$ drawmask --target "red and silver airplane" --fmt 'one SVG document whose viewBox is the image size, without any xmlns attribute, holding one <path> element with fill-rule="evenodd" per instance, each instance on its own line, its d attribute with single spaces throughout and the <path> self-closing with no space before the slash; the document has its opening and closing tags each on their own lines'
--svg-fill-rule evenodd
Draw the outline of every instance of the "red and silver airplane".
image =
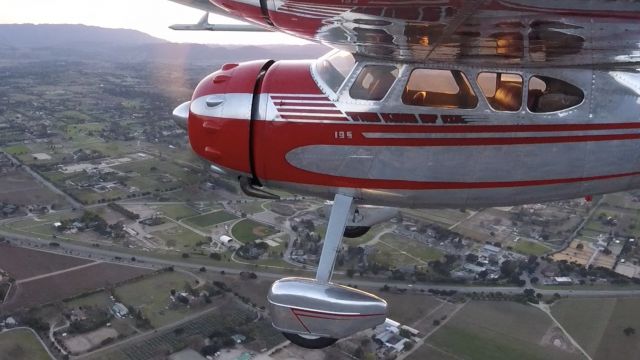
<svg viewBox="0 0 640 360">
<path fill-rule="evenodd" d="M 640 75 L 636 64 L 640 58 L 640 2 L 606 0 L 493 0 L 473 1 L 451 0 L 175 0 L 180 3 L 245 21 L 257 27 L 282 32 L 325 44 L 337 49 L 315 61 L 257 61 L 225 65 L 201 81 L 190 100 L 174 110 L 175 120 L 187 129 L 193 151 L 211 162 L 215 171 L 237 179 L 248 195 L 272 198 L 266 187 L 334 200 L 316 279 L 287 278 L 274 283 L 268 297 L 274 325 L 294 343 L 311 348 L 325 347 L 338 339 L 386 321 L 386 301 L 373 295 L 330 282 L 334 263 L 345 229 L 364 233 L 372 223 L 356 225 L 350 221 L 358 205 L 379 205 L 393 207 L 480 207 L 550 201 L 632 189 L 640 187 Z"/>
</svg>

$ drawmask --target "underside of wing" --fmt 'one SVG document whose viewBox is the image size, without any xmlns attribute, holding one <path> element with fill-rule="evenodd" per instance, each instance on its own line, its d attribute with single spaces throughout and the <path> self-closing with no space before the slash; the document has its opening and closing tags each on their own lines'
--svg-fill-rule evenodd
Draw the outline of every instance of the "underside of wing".
<svg viewBox="0 0 640 360">
<path fill-rule="evenodd" d="M 561 66 L 626 64 L 640 62 L 640 2 L 617 0 L 565 0 L 549 1 L 527 0 L 286 0 L 215 0 L 209 1 L 179 0 L 177 2 L 200 8 L 209 6 L 219 13 L 227 9 L 232 17 L 242 17 L 242 11 L 232 10 L 255 7 L 261 11 L 269 25 L 280 31 L 364 56 L 406 62 L 453 62 L 499 66 Z"/>
</svg>

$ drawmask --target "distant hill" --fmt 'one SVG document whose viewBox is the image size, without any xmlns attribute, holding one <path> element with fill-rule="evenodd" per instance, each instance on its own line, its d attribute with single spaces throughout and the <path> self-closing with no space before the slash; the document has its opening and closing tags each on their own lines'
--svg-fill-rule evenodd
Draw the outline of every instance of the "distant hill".
<svg viewBox="0 0 640 360">
<path fill-rule="evenodd" d="M 293 59 L 316 58 L 330 50 L 322 45 L 282 46 L 273 45 L 259 46 L 232 46 L 171 43 L 134 30 L 122 29 L 112 29 L 81 25 L 66 25 L 0 24 L 0 51 L 7 55 L 24 56 L 35 55 L 39 58 L 48 57 L 55 59 L 66 58 L 80 60 L 95 60 L 133 62 L 152 62 L 205 64 L 223 61 L 241 61 L 260 58 L 279 59 Z"/>
<path fill-rule="evenodd" d="M 124 29 L 110 29 L 92 26 L 80 25 L 52 24 L 35 25 L 31 24 L 7 24 L 5 25 L 0 25 L 0 44 L 17 48 L 65 47 L 77 47 L 88 44 L 116 44 L 122 46 L 133 46 L 145 44 L 157 44 L 162 43 L 165 41 L 146 34 L 139 31 Z"/>
</svg>

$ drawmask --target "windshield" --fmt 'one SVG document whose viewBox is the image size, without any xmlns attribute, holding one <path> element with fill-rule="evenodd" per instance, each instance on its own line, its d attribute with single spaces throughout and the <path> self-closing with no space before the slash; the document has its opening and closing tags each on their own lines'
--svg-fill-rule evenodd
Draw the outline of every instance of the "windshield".
<svg viewBox="0 0 640 360">
<path fill-rule="evenodd" d="M 355 65 L 355 59 L 351 53 L 339 51 L 334 51 L 319 59 L 316 65 L 316 70 L 319 77 L 333 92 L 337 92 L 347 76 Z"/>
</svg>

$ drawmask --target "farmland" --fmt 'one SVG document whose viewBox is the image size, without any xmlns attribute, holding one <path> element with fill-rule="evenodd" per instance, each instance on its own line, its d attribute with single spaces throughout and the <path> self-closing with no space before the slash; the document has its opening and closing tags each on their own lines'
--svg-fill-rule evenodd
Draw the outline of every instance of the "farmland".
<svg viewBox="0 0 640 360">
<path fill-rule="evenodd" d="M 0 244 L 0 268 L 8 272 L 14 279 L 19 280 L 66 269 L 89 263 L 89 260 L 74 257 L 55 254 L 47 252 L 16 247 L 4 244 Z"/>
<path fill-rule="evenodd" d="M 0 334 L 0 360 L 49 360 L 51 358 L 36 337 L 30 330 L 24 329 L 17 329 Z"/>
<path fill-rule="evenodd" d="M 14 170 L 10 170 L 5 173 L 0 174 L 0 182 L 2 185 L 2 189 L 0 189 L 0 198 L 2 201 L 22 206 L 37 205 L 41 205 L 48 206 L 53 204 L 56 209 L 70 208 L 63 196 L 53 192 L 35 180 L 31 175 L 20 169 Z"/>
<path fill-rule="evenodd" d="M 276 341 L 271 340 L 267 345 L 272 346 L 284 340 L 282 337 L 276 336 L 265 337 L 255 331 L 262 327 L 252 324 L 246 328 L 243 327 L 254 320 L 257 315 L 253 312 L 229 299 L 224 301 L 220 306 L 186 323 L 167 330 L 159 331 L 141 341 L 124 345 L 112 350 L 95 354 L 87 358 L 91 360 L 119 360 L 123 359 L 140 360 L 154 358 L 163 358 L 166 354 L 183 348 L 196 339 L 202 339 L 216 330 L 222 330 L 226 328 L 232 328 L 239 332 L 244 332 L 254 338 L 259 339 L 258 335 L 266 339 L 276 339 Z M 269 326 L 272 335 L 277 335 L 273 329 Z"/>
<path fill-rule="evenodd" d="M 504 360 L 519 359 L 523 360 L 536 359 L 545 360 L 578 359 L 582 358 L 577 351 L 564 351 L 548 342 L 549 334 L 554 328 L 550 319 L 542 312 L 532 307 L 510 302 L 470 302 L 447 323 L 428 339 L 428 343 L 440 350 L 459 358 L 470 359 Z M 556 337 L 562 344 L 567 341 Z"/>
<path fill-rule="evenodd" d="M 7 302 L 1 306 L 3 310 L 9 311 L 58 301 L 99 288 L 111 286 L 136 277 L 149 273 L 151 270 L 135 267 L 105 263 L 94 263 L 95 265 L 40 278 L 22 283 L 16 285 Z"/>
<path fill-rule="evenodd" d="M 116 289 L 116 295 L 125 303 L 141 310 L 148 319 L 153 327 L 157 328 L 162 326 L 180 320 L 195 310 L 183 307 L 173 310 L 167 310 L 171 290 L 182 291 L 185 287 L 185 283 L 193 283 L 193 278 L 182 273 L 174 272 L 167 272 L 158 275 L 130 283 L 124 285 Z"/>
<path fill-rule="evenodd" d="M 640 351 L 640 344 L 636 335 L 630 336 L 624 335 L 623 330 L 628 327 L 640 330 L 640 314 L 637 310 L 640 305 L 640 299 L 624 298 L 617 299 L 564 299 L 555 304 L 552 308 L 552 312 L 557 319 L 583 348 L 592 356 L 597 359 L 608 359 L 612 360 L 637 358 Z"/>
</svg>

